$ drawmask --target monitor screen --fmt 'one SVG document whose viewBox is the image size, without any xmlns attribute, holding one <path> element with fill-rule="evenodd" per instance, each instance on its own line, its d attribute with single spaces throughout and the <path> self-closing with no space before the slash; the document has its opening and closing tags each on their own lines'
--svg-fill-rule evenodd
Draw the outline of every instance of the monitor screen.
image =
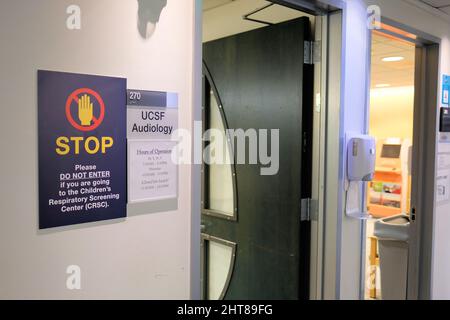
<svg viewBox="0 0 450 320">
<path fill-rule="evenodd" d="M 395 159 L 400 158 L 401 150 L 401 145 L 389 145 L 385 144 L 382 149 L 381 156 L 383 158 L 388 158 Z"/>
</svg>

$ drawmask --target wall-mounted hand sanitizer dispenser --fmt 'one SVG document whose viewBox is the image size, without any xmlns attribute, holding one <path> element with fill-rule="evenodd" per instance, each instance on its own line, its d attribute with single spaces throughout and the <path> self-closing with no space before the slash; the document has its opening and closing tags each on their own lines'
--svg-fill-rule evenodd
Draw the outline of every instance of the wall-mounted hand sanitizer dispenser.
<svg viewBox="0 0 450 320">
<path fill-rule="evenodd" d="M 362 195 L 364 182 L 372 181 L 375 173 L 376 153 L 376 139 L 367 135 L 355 135 L 347 134 L 347 161 L 346 206 L 346 212 L 347 216 L 358 219 L 367 219 L 371 217 L 367 210 L 360 208 L 363 206 Z"/>
<path fill-rule="evenodd" d="M 347 166 L 347 175 L 349 181 L 372 181 L 374 176 L 375 171 L 376 153 L 376 143 L 375 138 L 368 136 L 360 136 L 351 138 L 348 143 Z"/>
</svg>

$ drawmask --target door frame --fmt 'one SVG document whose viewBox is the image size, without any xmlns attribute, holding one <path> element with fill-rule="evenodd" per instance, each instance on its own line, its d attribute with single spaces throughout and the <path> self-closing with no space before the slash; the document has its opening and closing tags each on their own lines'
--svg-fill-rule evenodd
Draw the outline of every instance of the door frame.
<svg viewBox="0 0 450 320">
<path fill-rule="evenodd" d="M 414 128 L 419 128 L 414 134 L 414 140 L 419 142 L 418 148 L 413 148 L 413 158 L 418 160 L 412 166 L 412 172 L 417 171 L 417 176 L 413 176 L 411 198 L 411 208 L 416 211 L 415 220 L 411 222 L 411 230 L 410 234 L 411 240 L 408 261 L 408 286 L 407 299 L 411 300 L 422 299 L 431 299 L 431 282 L 434 216 L 435 208 L 435 189 L 437 137 L 438 92 L 439 66 L 439 44 L 430 44 L 422 47 L 418 47 L 416 51 L 416 73 L 422 76 L 416 80 L 415 88 L 419 89 L 415 99 L 414 114 Z"/>
<path fill-rule="evenodd" d="M 413 160 L 412 170 L 417 172 L 412 181 L 411 207 L 415 211 L 415 221 L 411 221 L 410 244 L 408 263 L 408 285 L 407 300 L 426 299 L 431 299 L 431 286 L 433 235 L 435 204 L 436 150 L 437 152 L 437 122 L 439 107 L 438 99 L 439 73 L 439 57 L 440 43 L 432 43 L 416 48 L 416 76 L 416 89 L 414 113 L 414 143 L 418 144 L 418 148 L 413 148 Z"/>
<path fill-rule="evenodd" d="M 285 124 L 287 130 L 281 133 L 281 138 L 293 143 L 292 148 L 286 149 L 287 145 L 282 143 L 280 150 L 283 154 L 292 152 L 292 157 L 282 159 L 281 164 L 288 164 L 281 168 L 279 177 L 290 178 L 293 172 L 302 174 L 298 176 L 299 180 L 291 180 L 292 188 L 288 188 L 281 198 L 284 199 L 286 195 L 287 202 L 279 202 L 281 197 L 269 198 L 256 198 L 261 205 L 242 205 L 236 206 L 237 197 L 247 194 L 251 196 L 255 190 L 253 185 L 245 185 L 238 187 L 246 193 L 237 195 L 236 177 L 239 172 L 232 163 L 233 187 L 235 203 L 234 210 L 235 215 L 238 210 L 246 210 L 252 213 L 253 219 L 261 219 L 253 208 L 267 212 L 281 210 L 282 215 L 276 215 L 276 219 L 272 218 L 270 213 L 267 217 L 283 229 L 279 229 L 274 233 L 276 237 L 269 243 L 265 241 L 266 235 L 256 232 L 251 232 L 252 228 L 241 229 L 244 233 L 238 231 L 225 236 L 227 225 L 219 225 L 219 237 L 229 240 L 234 240 L 241 249 L 244 264 L 246 260 L 257 263 L 253 267 L 259 269 L 257 260 L 261 260 L 262 256 L 250 255 L 247 260 L 244 252 L 258 252 L 261 248 L 265 257 L 270 255 L 270 261 L 277 261 L 278 257 L 273 254 L 281 254 L 282 259 L 270 269 L 264 268 L 267 272 L 279 271 L 272 268 L 278 265 L 291 274 L 280 278 L 284 286 L 280 287 L 279 283 L 271 283 L 274 291 L 285 297 L 299 297 L 299 299 L 309 299 L 309 245 L 309 222 L 300 221 L 300 195 L 310 198 L 310 169 L 311 123 L 313 104 L 312 65 L 303 61 L 304 52 L 303 47 L 305 42 L 310 40 L 310 27 L 312 19 L 307 16 L 241 34 L 231 35 L 223 39 L 204 44 L 204 54 L 206 54 L 204 62 L 204 77 L 203 130 L 210 129 L 208 117 L 210 107 L 214 105 L 214 109 L 220 109 L 220 115 L 225 129 L 229 129 L 227 117 L 247 129 L 246 124 L 236 119 L 242 119 L 243 111 L 239 108 L 232 108 L 242 102 L 238 100 L 231 100 L 227 102 L 231 105 L 230 114 L 225 115 L 226 108 L 221 104 L 226 102 L 218 91 L 219 81 L 223 85 L 229 81 L 235 80 L 241 82 L 239 77 L 234 78 L 230 73 L 232 80 L 223 78 L 219 76 L 228 74 L 222 69 L 216 70 L 218 78 L 213 80 L 214 63 L 223 66 L 221 53 L 225 50 L 239 48 L 248 44 L 257 45 L 255 47 L 251 46 L 253 54 L 261 53 L 261 59 L 270 59 L 270 61 L 264 60 L 270 68 L 265 71 L 274 71 L 278 74 L 280 69 L 293 78 L 280 89 L 281 97 L 291 97 L 283 103 L 290 108 L 281 112 L 282 116 L 278 119 L 272 118 L 273 105 L 265 105 L 261 100 L 265 112 L 265 117 L 259 117 L 260 121 L 256 121 L 256 128 L 260 128 L 263 123 L 271 128 L 274 123 L 278 129 Z M 202 192 L 203 198 L 202 223 L 206 226 L 210 225 L 213 230 L 206 232 L 210 235 L 218 235 L 214 231 L 215 220 L 209 217 L 224 218 L 220 212 L 214 211 L 207 205 L 210 191 L 208 187 L 208 164 L 203 164 L 203 179 Z M 265 40 L 268 36 L 276 41 L 275 44 L 292 49 L 295 55 L 271 57 L 267 55 L 267 49 L 260 47 L 263 34 Z M 261 77 L 265 74 L 259 74 L 260 67 L 250 64 L 251 68 L 246 71 L 253 75 L 252 71 Z M 235 66 L 239 66 L 245 70 L 248 61 L 237 58 Z M 265 187 L 260 189 L 267 194 L 274 193 L 269 184 L 265 183 Z M 240 268 L 238 262 L 237 266 L 231 266 L 237 271 L 242 270 L 246 271 L 245 264 Z M 245 240 L 246 230 L 254 236 L 249 241 Z M 271 81 L 267 85 L 272 88 L 277 79 L 272 77 Z M 213 92 L 218 104 L 210 104 Z M 232 287 L 239 287 L 240 280 L 231 282 Z M 237 222 L 237 219 L 225 216 L 225 220 Z M 207 276 L 203 273 L 203 285 L 207 284 Z M 274 65 L 269 62 L 274 58 L 280 64 Z M 295 93 L 292 97 L 286 88 L 290 88 Z M 255 222 L 244 219 L 246 224 L 250 222 L 249 228 Z M 264 291 L 258 290 L 253 292 L 255 296 Z M 242 52 L 243 56 L 247 57 L 248 49 Z M 231 136 L 226 139 L 231 148 Z M 243 292 L 252 292 L 252 285 L 248 290 L 244 289 Z M 255 36 L 259 37 L 259 41 L 253 44 Z M 223 95 L 227 94 L 227 85 L 225 85 Z M 286 264 L 285 256 L 292 263 Z M 283 185 L 286 180 L 277 180 L 272 181 L 279 181 Z M 291 237 L 286 237 L 287 232 L 291 233 Z M 243 77 L 251 82 L 253 77 L 247 78 Z M 254 107 L 253 102 L 245 102 Z M 270 208 L 272 202 L 277 206 Z M 209 142 L 205 141 L 204 146 L 208 146 Z M 289 163 L 297 165 L 289 167 Z M 297 262 L 301 268 L 297 270 Z M 243 177 L 248 176 L 243 171 Z M 252 179 L 252 173 L 247 178 Z M 236 76 L 243 74 L 237 72 Z M 248 202 L 242 200 L 241 204 Z M 283 210 L 285 205 L 289 207 Z M 207 258 L 203 262 L 209 262 Z M 207 266 L 202 270 L 208 270 Z M 266 182 L 271 180 L 260 180 Z M 244 112 L 247 116 L 249 112 Z M 289 131 L 289 136 L 285 133 Z M 231 157 L 236 158 L 236 154 Z M 281 275 L 286 273 L 281 271 Z M 233 291 L 235 296 L 237 291 Z M 258 52 L 254 51 L 257 47 Z M 261 268 L 265 266 L 260 264 Z"/>
<path fill-rule="evenodd" d="M 321 95 L 316 97 L 315 102 L 318 109 L 314 113 L 314 123 L 318 125 L 313 128 L 313 153 L 321 159 L 313 166 L 312 179 L 312 196 L 310 262 L 310 299 L 316 300 L 333 298 L 338 298 L 339 294 L 340 259 L 339 252 L 340 243 L 336 242 L 341 232 L 337 214 L 330 215 L 325 220 L 325 212 L 335 211 L 340 205 L 339 200 L 341 196 L 338 190 L 335 195 L 328 195 L 325 189 L 326 184 L 333 184 L 327 174 L 330 165 L 339 165 L 341 160 L 339 152 L 332 156 L 333 144 L 329 142 L 330 137 L 340 137 L 342 70 L 343 17 L 346 7 L 345 0 L 267 0 L 274 3 L 315 15 L 316 21 L 320 21 L 320 29 L 316 28 L 315 36 L 320 38 L 321 44 L 321 62 L 315 70 L 314 90 Z M 201 211 L 202 165 L 198 164 L 202 158 L 201 141 L 197 141 L 198 137 L 194 134 L 191 142 L 193 147 L 191 171 L 192 179 L 191 185 L 193 192 L 191 204 L 191 273 L 190 283 L 191 299 L 199 300 L 202 296 L 201 269 Z M 202 121 L 202 52 L 203 0 L 196 0 L 194 4 L 194 29 L 193 64 L 194 68 L 193 77 L 193 121 Z M 328 130 L 328 123 L 332 121 L 326 117 L 330 107 L 340 115 L 332 130 Z M 339 180 L 340 171 L 338 166 L 335 173 L 331 179 Z M 328 50 L 331 41 L 333 48 L 342 48 L 334 51 Z M 329 70 L 330 61 L 336 63 L 333 69 Z M 339 150 L 340 142 L 334 146 Z M 332 33 L 331 37 L 327 36 Z"/>
<path fill-rule="evenodd" d="M 320 42 L 320 47 L 319 61 L 314 61 L 314 100 L 313 139 L 313 159 L 319 159 L 313 162 L 311 181 L 310 244 L 310 264 L 309 295 L 311 300 L 317 300 L 338 298 L 340 288 L 340 243 L 336 240 L 340 238 L 341 228 L 336 208 L 340 207 L 341 192 L 330 186 L 339 184 L 341 163 L 340 154 L 341 145 L 339 139 L 341 135 L 342 99 L 343 38 L 343 19 L 347 4 L 342 0 L 320 0 L 316 1 L 304 0 L 267 0 L 274 3 L 312 14 L 315 18 L 315 24 L 312 34 L 314 42 Z M 328 118 L 329 114 L 337 114 L 339 117 Z M 333 138 L 338 138 L 337 143 Z M 330 171 L 336 174 L 330 175 Z"/>
<path fill-rule="evenodd" d="M 394 32 L 386 32 L 416 44 L 414 113 L 413 136 L 412 171 L 417 173 L 412 176 L 411 187 L 411 211 L 415 209 L 415 221 L 411 221 L 408 257 L 407 300 L 431 299 L 432 246 L 435 205 L 435 186 L 437 139 L 437 126 L 439 106 L 438 98 L 439 74 L 439 65 L 440 39 L 382 16 L 381 22 L 385 24 L 417 36 L 415 40 L 403 36 Z M 365 285 L 366 256 L 365 252 L 366 226 L 364 225 L 362 238 L 361 273 L 361 299 L 365 298 Z M 368 105 L 366 124 L 368 133 L 369 127 L 370 102 Z M 371 50 L 368 50 L 368 61 L 371 61 Z M 368 101 L 370 101 L 370 87 L 368 93 Z M 371 49 L 371 35 L 369 39 Z"/>
<path fill-rule="evenodd" d="M 318 196 L 317 217 L 319 238 L 322 242 L 318 249 L 318 258 L 323 262 L 317 271 L 321 272 L 317 276 L 319 284 L 315 299 L 335 300 L 341 297 L 341 287 L 342 225 L 343 205 L 343 175 L 344 149 L 342 137 L 344 136 L 343 122 L 344 122 L 343 80 L 345 67 L 344 60 L 345 41 L 344 36 L 344 9 L 328 14 L 324 34 L 325 38 L 322 42 L 327 44 L 324 48 L 326 56 L 324 61 L 326 65 L 322 68 L 324 73 L 321 86 L 323 94 L 321 101 L 321 127 L 318 133 L 322 141 L 317 141 L 320 152 L 321 167 L 316 178 L 318 185 Z"/>
<path fill-rule="evenodd" d="M 198 129 L 198 123 L 202 121 L 202 105 L 203 95 L 202 66 L 203 0 L 195 0 L 193 4 L 192 11 L 194 22 L 192 26 L 193 30 L 193 40 L 191 57 L 192 65 L 192 89 L 193 95 L 189 97 L 192 104 L 192 115 L 194 131 L 191 138 L 191 178 L 191 201 L 190 224 L 191 231 L 190 244 L 190 265 L 189 294 L 191 300 L 200 300 L 202 296 L 202 289 L 201 274 L 202 270 L 201 259 L 201 195 L 202 175 L 201 171 L 202 167 L 201 163 L 202 155 L 201 127 Z"/>
</svg>

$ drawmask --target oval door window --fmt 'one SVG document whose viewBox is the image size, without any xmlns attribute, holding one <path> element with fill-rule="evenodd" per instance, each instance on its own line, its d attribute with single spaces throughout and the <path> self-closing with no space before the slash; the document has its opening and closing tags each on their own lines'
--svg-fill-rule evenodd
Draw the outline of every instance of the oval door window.
<svg viewBox="0 0 450 320">
<path fill-rule="evenodd" d="M 203 214 L 216 216 L 230 220 L 237 220 L 235 176 L 233 160 L 233 154 L 230 140 L 228 139 L 227 124 L 224 110 L 216 93 L 211 84 L 212 81 L 207 78 L 205 88 L 207 93 L 205 97 L 206 103 L 206 107 L 204 111 L 205 133 L 208 141 L 205 143 L 204 156 L 205 163 L 204 166 L 204 197 Z"/>
<path fill-rule="evenodd" d="M 221 239 L 203 234 L 202 237 L 204 261 L 204 274 L 203 278 L 204 284 L 204 299 L 209 300 L 223 300 L 228 289 L 234 267 L 236 252 L 236 244 L 232 242 Z"/>
</svg>

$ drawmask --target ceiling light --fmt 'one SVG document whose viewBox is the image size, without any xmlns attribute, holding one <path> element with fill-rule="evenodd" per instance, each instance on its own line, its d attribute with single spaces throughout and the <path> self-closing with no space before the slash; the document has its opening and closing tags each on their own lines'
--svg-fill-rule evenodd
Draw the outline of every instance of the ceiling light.
<svg viewBox="0 0 450 320">
<path fill-rule="evenodd" d="M 387 62 L 396 62 L 404 60 L 405 58 L 401 56 L 393 56 L 391 57 L 386 57 L 382 59 L 382 61 Z"/>
<path fill-rule="evenodd" d="M 377 83 L 376 88 L 386 88 L 392 86 L 389 84 L 378 84 Z"/>
</svg>

